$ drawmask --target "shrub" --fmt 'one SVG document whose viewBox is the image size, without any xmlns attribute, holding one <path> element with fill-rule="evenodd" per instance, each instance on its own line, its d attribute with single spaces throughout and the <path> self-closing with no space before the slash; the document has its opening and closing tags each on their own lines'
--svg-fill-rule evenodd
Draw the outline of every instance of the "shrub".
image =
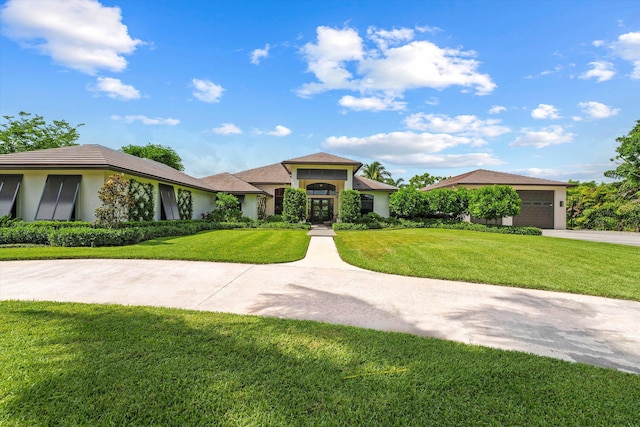
<svg viewBox="0 0 640 427">
<path fill-rule="evenodd" d="M 360 217 L 361 203 L 360 192 L 356 190 L 345 190 L 341 192 L 339 197 L 340 201 L 339 213 L 338 218 L 340 222 L 344 222 L 353 223 L 358 221 Z"/>
<path fill-rule="evenodd" d="M 188 220 L 192 219 L 193 213 L 193 200 L 191 191 L 188 190 L 178 189 L 178 194 L 177 201 L 180 219 L 184 220 Z"/>
<path fill-rule="evenodd" d="M 389 200 L 389 208 L 391 215 L 392 215 L 398 218 L 422 218 L 426 216 L 427 209 L 425 193 L 418 190 L 414 187 L 404 187 L 391 194 Z"/>
<path fill-rule="evenodd" d="M 66 228 L 52 231 L 49 235 L 49 241 L 52 246 L 73 247 L 123 246 L 137 243 L 143 240 L 144 234 L 140 228 L 120 228 L 116 229 L 96 228 Z"/>
<path fill-rule="evenodd" d="M 129 180 L 120 174 L 114 174 L 109 177 L 107 181 L 98 192 L 98 197 L 102 202 L 102 206 L 96 209 L 95 214 L 97 219 L 96 222 L 107 227 L 115 227 L 128 219 L 128 213 L 131 206 L 133 206 L 134 201 L 129 191 Z"/>
<path fill-rule="evenodd" d="M 518 215 L 520 211 L 521 200 L 514 188 L 508 185 L 493 185 L 479 188 L 470 191 L 469 198 L 469 213 L 476 218 L 482 218 L 486 220 L 494 220 L 499 218 Z"/>
<path fill-rule="evenodd" d="M 36 244 L 45 245 L 49 243 L 48 235 L 55 229 L 53 227 L 43 226 L 38 227 L 32 226 L 15 226 L 13 227 L 4 227 L 0 228 L 0 244 Z"/>
<path fill-rule="evenodd" d="M 216 196 L 216 210 L 212 211 L 211 213 L 207 214 L 206 219 L 213 222 L 236 222 L 243 216 L 240 207 L 240 203 L 234 195 L 226 193 L 218 193 Z"/>
<path fill-rule="evenodd" d="M 133 179 L 130 179 L 129 184 L 129 193 L 133 203 L 129 206 L 128 219 L 131 221 L 153 221 L 155 208 L 154 199 L 154 188 L 153 184 L 139 182 Z"/>
<path fill-rule="evenodd" d="M 468 190 L 462 188 L 457 190 L 447 189 L 437 189 L 423 193 L 426 200 L 427 210 L 426 217 L 434 218 L 455 219 L 461 219 L 464 214 L 468 212 Z"/>
<path fill-rule="evenodd" d="M 307 200 L 306 191 L 303 189 L 286 188 L 284 192 L 283 203 L 283 217 L 285 221 L 292 223 L 305 221 L 307 216 Z"/>
</svg>

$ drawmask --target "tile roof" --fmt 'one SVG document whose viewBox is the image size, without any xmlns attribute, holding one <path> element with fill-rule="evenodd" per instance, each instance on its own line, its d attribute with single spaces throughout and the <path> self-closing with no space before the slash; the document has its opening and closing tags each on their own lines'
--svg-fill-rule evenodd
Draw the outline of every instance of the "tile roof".
<svg viewBox="0 0 640 427">
<path fill-rule="evenodd" d="M 291 184 L 291 177 L 289 172 L 282 163 L 277 163 L 266 166 L 252 169 L 232 174 L 236 177 L 246 182 L 253 184 Z"/>
<path fill-rule="evenodd" d="M 500 172 L 480 169 L 452 177 L 426 187 L 421 190 L 426 191 L 435 189 L 463 185 L 534 185 L 557 186 L 572 186 L 569 183 L 525 176 Z"/>
<path fill-rule="evenodd" d="M 397 190 L 397 187 L 373 180 L 360 176 L 353 176 L 353 189 L 360 191 L 373 191 L 371 190 L 393 192 Z"/>
<path fill-rule="evenodd" d="M 265 194 L 264 191 L 248 183 L 232 174 L 226 172 L 202 178 L 200 179 L 219 191 L 232 194 Z"/>
<path fill-rule="evenodd" d="M 212 192 L 217 191 L 205 182 L 156 161 L 140 158 L 96 144 L 81 145 L 0 155 L 0 169 L 14 168 L 19 169 L 104 169 L 127 173 Z"/>
<path fill-rule="evenodd" d="M 349 165 L 354 166 L 357 171 L 362 165 L 362 163 L 349 159 L 345 158 L 322 152 L 312 154 L 300 157 L 283 161 L 282 164 L 286 165 L 289 164 L 330 164 Z"/>
</svg>

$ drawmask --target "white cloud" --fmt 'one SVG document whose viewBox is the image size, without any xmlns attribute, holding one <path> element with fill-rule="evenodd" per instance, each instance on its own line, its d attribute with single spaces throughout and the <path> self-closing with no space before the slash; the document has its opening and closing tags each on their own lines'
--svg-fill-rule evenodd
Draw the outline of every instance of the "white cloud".
<svg viewBox="0 0 640 427">
<path fill-rule="evenodd" d="M 286 127 L 281 125 L 277 125 L 274 130 L 270 131 L 262 130 L 255 130 L 254 133 L 260 135 L 268 135 L 272 136 L 281 137 L 287 136 L 291 134 L 291 130 L 290 129 Z"/>
<path fill-rule="evenodd" d="M 616 54 L 623 59 L 629 61 L 633 64 L 634 68 L 630 76 L 634 79 L 640 79 L 640 31 L 638 32 L 632 32 L 620 35 L 617 41 L 611 44 L 611 47 Z"/>
<path fill-rule="evenodd" d="M 406 125 L 409 129 L 425 131 L 448 133 L 479 137 L 496 137 L 510 132 L 511 130 L 507 127 L 500 125 L 501 120 L 493 119 L 483 120 L 473 115 L 461 115 L 454 117 L 450 117 L 446 115 L 434 114 L 417 113 L 409 116 L 404 120 Z"/>
<path fill-rule="evenodd" d="M 589 102 L 580 102 L 578 105 L 582 110 L 584 114 L 588 115 L 589 117 L 598 119 L 610 117 L 618 114 L 621 109 L 614 108 L 598 102 L 591 101 Z"/>
<path fill-rule="evenodd" d="M 122 116 L 114 115 L 110 117 L 113 120 L 123 121 L 126 123 L 132 123 L 138 121 L 145 125 L 161 125 L 174 126 L 180 123 L 180 120 L 171 118 L 150 118 L 146 116 L 142 115 L 130 115 Z"/>
<path fill-rule="evenodd" d="M 558 111 L 554 106 L 547 104 L 539 104 L 536 109 L 532 110 L 531 115 L 534 119 L 557 119 L 561 118 Z"/>
<path fill-rule="evenodd" d="M 611 168 L 611 164 L 604 163 L 600 164 L 570 164 L 555 168 L 532 168 L 520 169 L 509 171 L 512 173 L 540 178 L 564 181 L 573 180 L 602 182 L 605 178 L 603 176 L 603 172 Z"/>
<path fill-rule="evenodd" d="M 401 97 L 406 90 L 421 88 L 445 89 L 451 86 L 461 86 L 465 88 L 474 88 L 477 95 L 485 95 L 493 91 L 496 87 L 488 74 L 482 74 L 477 71 L 480 63 L 474 59 L 475 52 L 441 47 L 427 41 L 412 40 L 416 31 L 406 28 L 387 30 L 369 28 L 368 35 L 375 45 L 367 48 L 357 31 L 351 28 L 338 29 L 322 26 L 317 28 L 317 41 L 308 43 L 300 50 L 308 66 L 308 70 L 314 74 L 318 81 L 305 84 L 296 92 L 302 97 L 308 97 L 321 92 L 333 90 L 352 90 L 368 95 L 375 94 L 377 98 Z"/>
<path fill-rule="evenodd" d="M 494 105 L 489 109 L 488 113 L 493 115 L 503 113 L 501 112 L 507 111 L 507 108 L 503 106 L 498 105 Z"/>
<path fill-rule="evenodd" d="M 606 43 L 602 40 L 594 40 L 592 43 L 593 46 L 595 47 L 599 47 L 604 45 Z"/>
<path fill-rule="evenodd" d="M 344 107 L 359 111 L 367 110 L 372 111 L 397 110 L 404 110 L 406 107 L 406 103 L 397 101 L 392 98 L 365 97 L 357 98 L 350 95 L 346 95 L 339 100 L 339 104 Z"/>
<path fill-rule="evenodd" d="M 430 98 L 425 101 L 425 104 L 433 106 L 435 106 L 439 104 L 439 100 L 437 97 L 431 96 L 433 97 L 428 97 Z"/>
<path fill-rule="evenodd" d="M 141 96 L 139 91 L 134 86 L 123 84 L 119 79 L 103 77 L 98 77 L 94 86 L 90 86 L 89 89 L 93 91 L 106 93 L 107 96 L 111 98 L 123 100 L 128 100 L 139 99 Z"/>
<path fill-rule="evenodd" d="M 193 78 L 192 80 L 192 84 L 194 88 L 193 96 L 200 100 L 204 102 L 211 103 L 215 103 L 219 102 L 222 95 L 225 89 L 221 86 L 214 83 L 210 81 Z"/>
<path fill-rule="evenodd" d="M 615 75 L 614 66 L 612 63 L 604 61 L 598 61 L 594 62 L 590 62 L 589 64 L 592 68 L 588 71 L 579 76 L 580 79 L 585 79 L 596 78 L 597 82 L 601 82 L 609 80 Z"/>
<path fill-rule="evenodd" d="M 523 129 L 523 135 L 517 138 L 512 143 L 508 144 L 513 147 L 528 147 L 541 148 L 553 145 L 568 143 L 572 142 L 575 134 L 571 133 L 565 133 L 564 129 L 560 126 L 554 125 L 536 131 L 528 129 Z"/>
<path fill-rule="evenodd" d="M 128 33 L 128 27 L 122 23 L 121 9 L 117 7 L 107 7 L 94 0 L 8 0 L 0 11 L 4 34 L 19 43 L 24 47 L 34 49 L 40 53 L 49 56 L 58 64 L 89 74 L 95 74 L 97 70 L 104 69 L 115 72 L 123 71 L 128 64 L 123 55 L 133 53 L 138 45 L 143 44 L 141 40 L 131 38 Z"/>
<path fill-rule="evenodd" d="M 257 65 L 260 63 L 261 59 L 266 58 L 269 56 L 270 45 L 268 44 L 267 43 L 263 49 L 257 49 L 253 50 L 250 56 L 251 56 L 251 63 Z"/>
<path fill-rule="evenodd" d="M 406 156 L 381 156 L 379 160 L 390 163 L 401 164 L 407 167 L 436 168 L 454 168 L 473 167 L 477 168 L 486 167 L 504 164 L 504 162 L 489 153 L 471 153 L 467 154 L 417 154 Z"/>
<path fill-rule="evenodd" d="M 241 134 L 242 130 L 233 124 L 231 123 L 223 123 L 222 126 L 213 129 L 214 133 L 222 135 Z"/>
</svg>

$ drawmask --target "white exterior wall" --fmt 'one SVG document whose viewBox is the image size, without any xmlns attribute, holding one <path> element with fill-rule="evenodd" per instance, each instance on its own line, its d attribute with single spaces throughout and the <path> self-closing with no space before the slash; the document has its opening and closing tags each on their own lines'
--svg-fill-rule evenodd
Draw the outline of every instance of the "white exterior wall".
<svg viewBox="0 0 640 427">
<path fill-rule="evenodd" d="M 288 184 L 252 184 L 256 187 L 262 190 L 268 194 L 266 204 L 266 215 L 271 216 L 275 214 L 275 190 L 278 188 L 292 188 L 292 186 Z M 256 210 L 257 213 L 257 207 Z"/>
<path fill-rule="evenodd" d="M 257 210 L 257 194 L 247 194 L 244 196 L 244 200 L 242 204 L 242 215 L 250 218 L 256 220 L 258 219 Z"/>
<path fill-rule="evenodd" d="M 375 213 L 383 217 L 388 218 L 390 214 L 389 213 L 389 199 L 390 195 L 388 192 L 372 191 L 360 191 L 361 194 L 369 194 L 374 196 L 374 213 Z"/>
</svg>

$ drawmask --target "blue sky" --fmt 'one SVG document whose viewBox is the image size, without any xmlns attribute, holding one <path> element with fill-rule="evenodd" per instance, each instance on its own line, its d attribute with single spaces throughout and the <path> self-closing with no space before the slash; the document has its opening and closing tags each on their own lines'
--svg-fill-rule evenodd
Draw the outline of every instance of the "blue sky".
<svg viewBox="0 0 640 427">
<path fill-rule="evenodd" d="M 74 125 L 82 122 L 80 143 L 97 143 L 116 149 L 125 145 L 155 143 L 173 147 L 182 156 L 187 173 L 197 177 L 239 171 L 321 151 L 365 162 L 381 161 L 395 178 L 407 179 L 419 173 L 448 176 L 482 168 L 553 179 L 604 180 L 601 172 L 611 168 L 618 137 L 628 133 L 640 117 L 640 8 L 637 1 L 351 1 L 8 0 L 0 3 L 0 115 L 15 115 L 21 111 L 42 115 L 48 121 L 63 119 Z"/>
</svg>

